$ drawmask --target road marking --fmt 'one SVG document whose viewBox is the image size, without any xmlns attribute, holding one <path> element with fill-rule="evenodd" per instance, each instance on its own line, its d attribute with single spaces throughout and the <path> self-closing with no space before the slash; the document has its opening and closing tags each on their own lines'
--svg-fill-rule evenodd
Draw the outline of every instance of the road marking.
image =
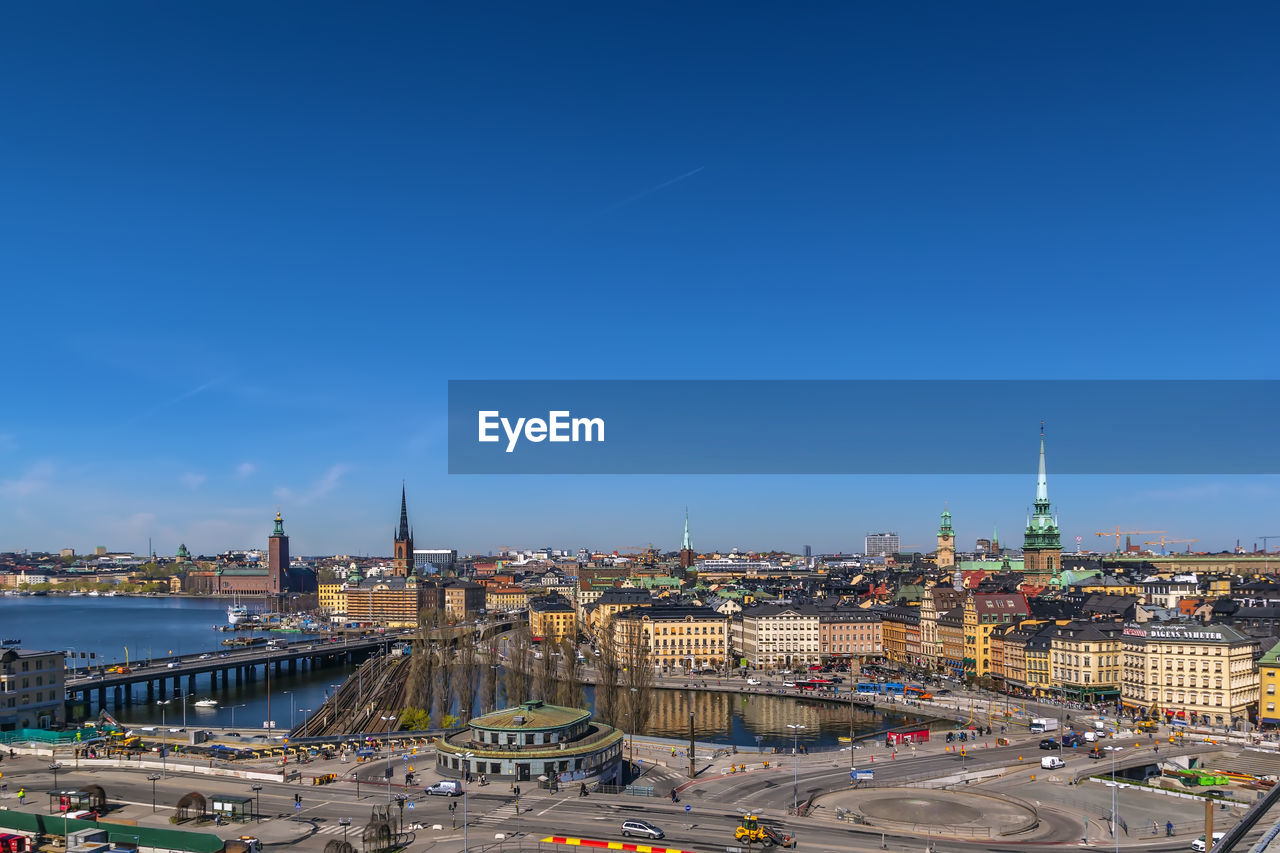
<svg viewBox="0 0 1280 853">
<path fill-rule="evenodd" d="M 569 801 L 567 800 L 560 800 L 555 802 L 550 806 L 536 813 L 538 817 L 539 816 L 543 815 L 562 804 Z"/>
</svg>

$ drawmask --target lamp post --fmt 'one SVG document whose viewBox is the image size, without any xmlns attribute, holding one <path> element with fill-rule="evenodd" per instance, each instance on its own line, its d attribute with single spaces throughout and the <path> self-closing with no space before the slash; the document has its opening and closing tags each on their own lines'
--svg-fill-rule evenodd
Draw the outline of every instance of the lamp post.
<svg viewBox="0 0 1280 853">
<path fill-rule="evenodd" d="M 148 774 L 147 779 L 152 782 L 152 797 L 153 813 L 155 813 L 157 809 L 156 802 L 156 782 L 162 777 L 158 774 Z"/>
<path fill-rule="evenodd" d="M 246 707 L 245 704 L 230 706 L 231 716 L 231 727 L 234 728 L 235 726 L 234 718 L 236 709 Z"/>
<path fill-rule="evenodd" d="M 340 826 L 342 826 L 344 835 L 344 846 L 347 842 L 348 829 L 351 823 L 351 818 L 343 817 L 338 820 Z"/>
<path fill-rule="evenodd" d="M 468 801 L 468 787 L 464 782 L 463 789 L 464 819 L 464 848 L 463 853 L 469 853 L 467 799 Z M 469 773 L 471 759 L 475 756 L 473 752 L 467 752 L 462 755 L 464 775 Z"/>
<path fill-rule="evenodd" d="M 1116 800 L 1118 786 L 1115 777 L 1116 769 L 1115 764 L 1117 752 L 1121 751 L 1124 747 L 1108 746 L 1105 749 L 1111 753 L 1111 780 L 1109 784 L 1112 790 L 1111 829 L 1114 841 L 1116 853 L 1118 853 L 1119 849 L 1117 805 Z"/>
<path fill-rule="evenodd" d="M 156 703 L 160 707 L 161 715 L 161 727 L 164 728 L 165 724 L 165 711 L 167 706 L 171 700 L 163 700 Z"/>
<path fill-rule="evenodd" d="M 260 806 L 260 792 L 263 787 L 261 784 L 254 784 L 251 788 L 255 796 L 255 820 L 260 823 L 261 819 Z"/>
<path fill-rule="evenodd" d="M 798 813 L 798 732 L 807 728 L 800 724 L 787 724 L 787 727 L 793 731 L 793 813 Z"/>
<path fill-rule="evenodd" d="M 306 737 L 306 733 L 309 722 L 309 714 L 314 710 L 312 709 L 302 708 L 304 709 L 297 709 L 304 714 L 304 723 L 302 737 Z"/>
<path fill-rule="evenodd" d="M 55 762 L 47 766 L 48 768 L 53 773 L 54 781 L 54 788 L 56 792 L 58 789 L 58 771 L 64 766 L 59 762 Z"/>
</svg>

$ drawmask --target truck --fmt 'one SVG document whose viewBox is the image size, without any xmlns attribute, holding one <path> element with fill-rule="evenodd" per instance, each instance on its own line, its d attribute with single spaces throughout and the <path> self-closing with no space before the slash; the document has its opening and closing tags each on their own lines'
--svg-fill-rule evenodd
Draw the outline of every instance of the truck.
<svg viewBox="0 0 1280 853">
<path fill-rule="evenodd" d="M 1058 730 L 1059 726 L 1059 721 L 1055 718 L 1036 717 L 1031 719 L 1030 726 L 1031 733 L 1044 733 Z"/>
</svg>

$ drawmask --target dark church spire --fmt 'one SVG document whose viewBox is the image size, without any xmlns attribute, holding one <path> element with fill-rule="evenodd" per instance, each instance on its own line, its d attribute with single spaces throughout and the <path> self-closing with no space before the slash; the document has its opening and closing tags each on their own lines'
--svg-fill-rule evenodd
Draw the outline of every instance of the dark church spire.
<svg viewBox="0 0 1280 853">
<path fill-rule="evenodd" d="M 402 482 L 402 499 L 399 526 L 398 532 L 396 538 L 399 541 L 404 541 L 412 538 L 408 521 L 406 496 L 404 484 Z"/>
</svg>

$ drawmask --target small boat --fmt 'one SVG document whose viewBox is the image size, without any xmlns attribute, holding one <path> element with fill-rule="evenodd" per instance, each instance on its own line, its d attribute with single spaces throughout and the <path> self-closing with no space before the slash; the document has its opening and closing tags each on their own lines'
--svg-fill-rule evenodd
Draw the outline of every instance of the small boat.
<svg viewBox="0 0 1280 853">
<path fill-rule="evenodd" d="M 242 605 L 234 604 L 227 608 L 227 612 L 228 624 L 233 627 L 237 626 L 248 619 L 250 615 L 248 608 Z"/>
<path fill-rule="evenodd" d="M 218 704 L 217 700 L 207 699 L 195 701 L 194 706 L 198 708 L 215 708 Z"/>
</svg>

